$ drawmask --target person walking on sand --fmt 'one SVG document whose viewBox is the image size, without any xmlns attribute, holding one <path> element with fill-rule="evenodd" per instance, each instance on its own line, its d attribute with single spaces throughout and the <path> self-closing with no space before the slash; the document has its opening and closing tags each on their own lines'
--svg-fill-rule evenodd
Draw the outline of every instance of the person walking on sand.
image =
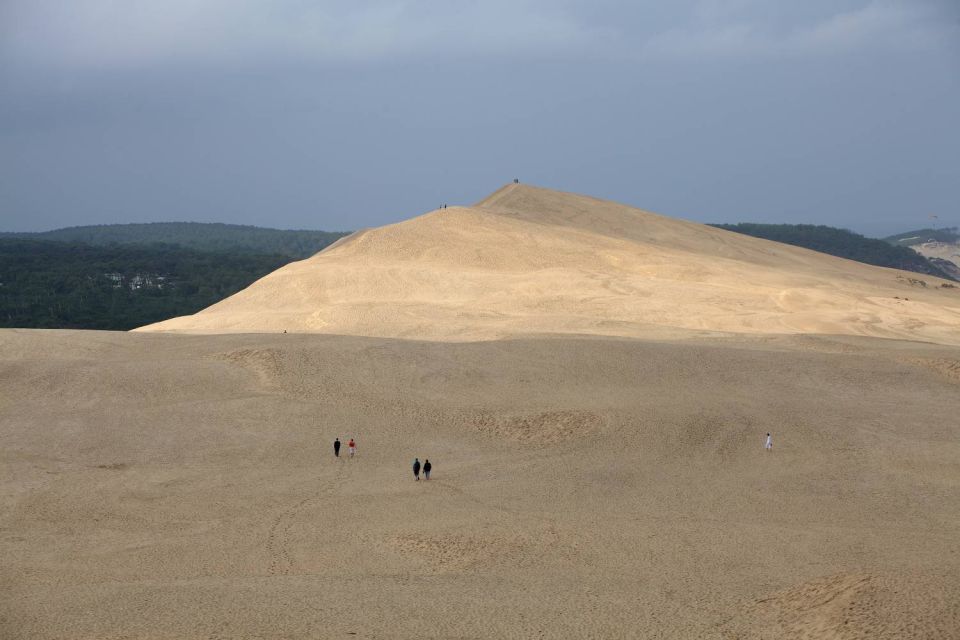
<svg viewBox="0 0 960 640">
<path fill-rule="evenodd" d="M 334 441 L 333 445 L 335 457 L 339 458 L 340 447 L 341 449 L 341 443 L 338 437 Z"/>
<path fill-rule="evenodd" d="M 418 458 L 415 458 L 413 465 L 413 471 L 416 481 L 419 481 L 419 476 L 421 468 L 421 464 Z"/>
<path fill-rule="evenodd" d="M 431 463 L 430 463 L 429 459 L 426 459 L 422 467 L 424 475 L 425 480 L 430 480 L 430 474 L 432 467 Z"/>
<path fill-rule="evenodd" d="M 355 440 L 352 437 L 348 442 L 348 448 L 349 454 L 351 458 L 354 457 L 356 450 Z"/>
<path fill-rule="evenodd" d="M 765 444 L 765 448 L 768 452 L 772 450 L 772 437 L 770 433 L 767 433 L 766 438 Z"/>
</svg>

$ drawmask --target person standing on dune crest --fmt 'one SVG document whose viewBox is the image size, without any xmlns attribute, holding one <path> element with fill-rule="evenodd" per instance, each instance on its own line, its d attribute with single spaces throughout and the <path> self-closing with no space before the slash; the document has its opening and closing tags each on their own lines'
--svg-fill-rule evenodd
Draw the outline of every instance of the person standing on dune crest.
<svg viewBox="0 0 960 640">
<path fill-rule="evenodd" d="M 766 438 L 765 445 L 765 449 L 768 451 L 772 451 L 772 437 L 770 433 L 767 433 Z"/>
</svg>

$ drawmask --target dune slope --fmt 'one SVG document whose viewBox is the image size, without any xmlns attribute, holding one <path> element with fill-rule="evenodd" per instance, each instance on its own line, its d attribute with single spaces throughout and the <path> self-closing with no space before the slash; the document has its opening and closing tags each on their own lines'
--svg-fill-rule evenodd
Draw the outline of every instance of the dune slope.
<svg viewBox="0 0 960 640">
<path fill-rule="evenodd" d="M 564 333 L 634 336 L 662 335 L 673 329 L 754 333 L 813 333 L 863 335 L 960 344 L 960 289 L 944 287 L 945 281 L 867 265 L 659 215 L 607 201 L 511 183 L 472 207 L 448 207 L 396 224 L 359 232 L 309 259 L 283 267 L 230 298 L 196 314 L 151 325 L 139 330 L 195 333 L 308 332 L 440 340 L 475 340 L 527 334 Z"/>
</svg>

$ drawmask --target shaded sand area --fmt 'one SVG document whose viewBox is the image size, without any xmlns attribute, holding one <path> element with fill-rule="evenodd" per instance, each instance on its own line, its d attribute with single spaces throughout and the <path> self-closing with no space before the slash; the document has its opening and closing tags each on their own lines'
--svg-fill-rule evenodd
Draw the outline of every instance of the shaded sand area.
<svg viewBox="0 0 960 640">
<path fill-rule="evenodd" d="M 676 335 L 655 340 L 594 337 L 530 337 L 484 342 L 425 342 L 310 334 L 201 336 L 0 330 L 0 638 L 385 638 L 611 637 L 676 638 L 960 638 L 960 348 L 922 343 L 849 337 Z M 330 445 L 335 436 L 358 438 L 357 459 L 334 461 Z M 414 455 L 434 462 L 434 480 L 415 484 L 409 469 Z M 774 434 L 774 452 L 761 449 L 765 432 Z"/>
<path fill-rule="evenodd" d="M 165 321 L 139 330 L 199 333 L 310 332 L 437 340 L 486 340 L 522 334 L 570 333 L 644 338 L 668 328 L 729 332 L 781 334 L 800 333 L 862 335 L 960 344 L 960 290 L 954 283 L 913 273 L 875 267 L 803 249 L 667 217 L 604 200 L 512 183 L 471 207 L 450 207 L 395 224 L 356 233 L 311 258 L 280 268 L 239 293 L 195 315 Z"/>
</svg>

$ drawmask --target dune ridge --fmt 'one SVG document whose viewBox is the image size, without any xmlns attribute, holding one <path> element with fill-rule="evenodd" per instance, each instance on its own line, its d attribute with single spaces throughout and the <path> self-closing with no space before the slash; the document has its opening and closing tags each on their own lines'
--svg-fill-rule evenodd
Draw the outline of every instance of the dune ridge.
<svg viewBox="0 0 960 640">
<path fill-rule="evenodd" d="M 941 280 L 863 264 L 668 217 L 608 201 L 524 185 L 509 184 L 473 206 L 438 210 L 392 225 L 360 231 L 308 259 L 285 266 L 233 296 L 194 315 L 142 327 L 138 331 L 204 333 L 309 332 L 454 341 L 487 340 L 519 335 L 576 334 L 641 337 L 679 331 L 767 334 L 843 334 L 960 344 L 960 290 Z"/>
</svg>

